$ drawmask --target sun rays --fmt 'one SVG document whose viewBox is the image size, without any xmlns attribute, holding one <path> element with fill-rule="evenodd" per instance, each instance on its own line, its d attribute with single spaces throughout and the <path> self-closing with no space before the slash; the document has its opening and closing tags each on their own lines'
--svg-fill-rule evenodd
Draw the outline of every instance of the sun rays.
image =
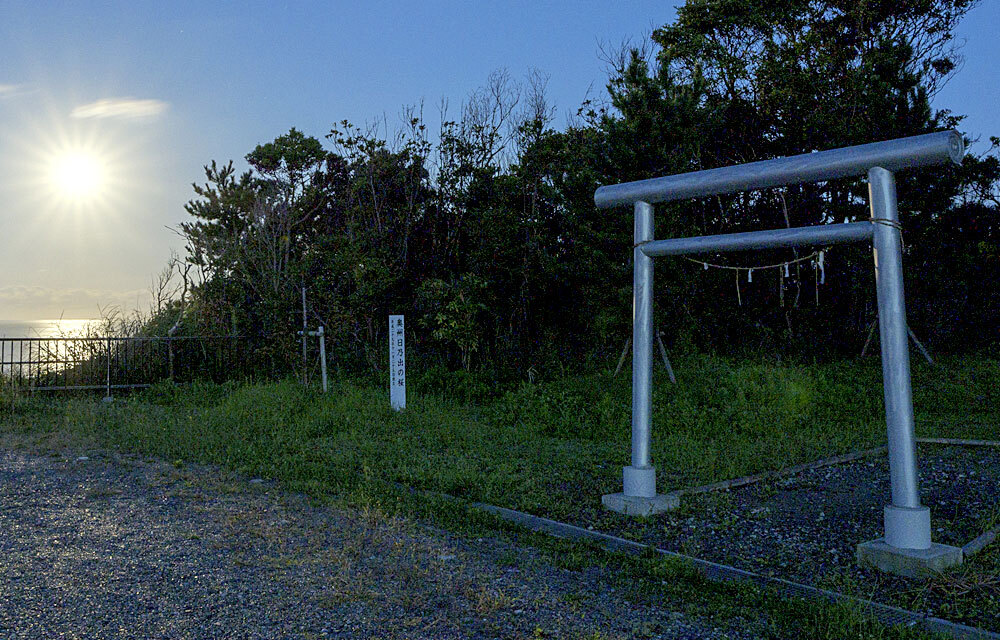
<svg viewBox="0 0 1000 640">
<path fill-rule="evenodd" d="M 55 109 L 43 111 L 25 116 L 26 126 L 12 135 L 9 141 L 12 153 L 8 156 L 5 168 L 12 193 L 22 204 L 22 210 L 30 210 L 39 225 L 77 228 L 97 221 L 114 224 L 116 218 L 133 211 L 149 189 L 150 176 L 141 168 L 148 163 L 148 154 L 142 142 L 145 136 L 116 122 L 69 119 Z"/>
</svg>

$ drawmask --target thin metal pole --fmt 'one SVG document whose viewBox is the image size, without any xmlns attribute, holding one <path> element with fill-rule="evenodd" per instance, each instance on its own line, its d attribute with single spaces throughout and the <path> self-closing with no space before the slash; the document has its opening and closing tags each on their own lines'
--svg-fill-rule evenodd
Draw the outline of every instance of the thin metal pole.
<svg viewBox="0 0 1000 640">
<path fill-rule="evenodd" d="M 868 171 L 871 213 L 875 228 L 873 240 L 882 360 L 892 501 L 893 507 L 920 508 L 915 443 L 907 327 L 903 284 L 901 234 L 898 221 L 895 179 L 891 172 L 880 167 L 874 167 Z"/>
<path fill-rule="evenodd" d="M 865 356 L 868 348 L 874 335 L 875 330 L 877 327 L 877 318 L 871 322 L 869 326 L 869 329 L 866 340 L 860 353 L 861 357 Z"/>
<path fill-rule="evenodd" d="M 930 365 L 935 365 L 935 363 L 928 351 L 922 343 L 918 340 L 916 336 L 911 329 L 907 328 L 907 330 L 909 337 L 913 342 L 926 360 Z"/>
<path fill-rule="evenodd" d="M 308 384 L 307 375 L 307 330 L 306 288 L 303 284 L 301 288 L 302 308 L 302 364 L 303 370 L 302 374 L 303 378 L 303 384 Z"/>
<path fill-rule="evenodd" d="M 671 383 L 676 384 L 676 378 L 666 351 L 662 338 L 662 331 L 656 331 L 656 338 L 660 353 L 666 370 Z"/>
<path fill-rule="evenodd" d="M 631 346 L 631 342 L 632 338 L 630 336 L 626 341 L 621 355 L 614 372 L 613 377 L 617 377 L 617 376 L 620 371 L 629 352 Z"/>
<path fill-rule="evenodd" d="M 633 467 L 644 468 L 651 466 L 650 442 L 651 436 L 651 409 L 653 330 L 653 260 L 642 251 L 642 244 L 654 240 L 654 210 L 651 204 L 641 201 L 634 204 L 634 288 L 632 369 L 633 373 L 631 461 Z"/>
<path fill-rule="evenodd" d="M 907 328 L 908 335 L 930 366 L 936 364 L 926 348 L 917 338 L 912 329 Z M 870 343 L 874 335 L 874 332 L 877 326 L 877 318 L 870 323 L 866 341 L 860 354 L 863 358 L 865 356 Z"/>
<path fill-rule="evenodd" d="M 318 331 L 319 346 L 323 393 L 327 393 L 328 389 L 327 374 L 327 366 L 325 344 L 325 338 L 324 327 L 320 324 Z"/>
<path fill-rule="evenodd" d="M 111 399 L 111 371 L 112 349 L 112 344 L 110 336 L 106 341 L 107 345 L 107 357 L 106 390 L 106 399 Z"/>
</svg>

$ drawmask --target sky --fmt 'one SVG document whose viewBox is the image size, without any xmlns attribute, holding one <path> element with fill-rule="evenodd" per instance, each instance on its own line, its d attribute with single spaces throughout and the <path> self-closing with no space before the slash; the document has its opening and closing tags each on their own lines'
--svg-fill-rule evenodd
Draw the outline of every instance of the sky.
<svg viewBox="0 0 1000 640">
<path fill-rule="evenodd" d="M 92 318 L 109 308 L 146 308 L 151 280 L 182 243 L 174 230 L 187 216 L 182 205 L 193 197 L 191 182 L 202 182 L 204 165 L 212 160 L 242 162 L 247 152 L 295 127 L 320 139 L 344 118 L 359 125 L 384 116 L 390 127 L 399 122 L 403 106 L 422 102 L 432 129 L 443 97 L 455 108 L 495 70 L 505 68 L 518 79 L 534 68 L 549 76 L 548 93 L 557 108 L 557 126 L 588 96 L 601 96 L 607 75 L 598 48 L 641 37 L 675 17 L 674 3 L 636 0 L 521 2 L 422 1 L 180 2 L 0 1 L 0 319 Z M 996 68 L 996 26 L 1000 24 L 1000 0 L 986 0 L 967 17 L 957 35 L 965 44 L 966 65 L 935 99 L 935 106 L 968 115 L 962 130 L 973 136 L 1000 135 L 1000 75 Z M 91 170 L 104 177 L 100 192 L 86 192 Z"/>
</svg>

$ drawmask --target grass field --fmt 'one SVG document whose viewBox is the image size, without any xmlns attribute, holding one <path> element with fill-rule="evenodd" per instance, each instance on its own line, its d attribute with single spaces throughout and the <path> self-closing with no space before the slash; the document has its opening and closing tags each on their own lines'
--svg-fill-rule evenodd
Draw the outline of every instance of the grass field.
<svg viewBox="0 0 1000 640">
<path fill-rule="evenodd" d="M 761 608 L 776 622 L 776 636 L 805 632 L 812 637 L 881 637 L 885 630 L 854 618 L 849 612 L 818 605 L 786 602 L 756 591 L 704 583 L 684 568 L 658 559 L 596 558 L 592 550 L 522 533 L 458 503 L 401 490 L 400 485 L 513 508 L 559 520 L 578 522 L 599 506 L 600 494 L 620 490 L 622 465 L 628 464 L 629 443 L 630 381 L 627 372 L 616 379 L 601 373 L 502 389 L 471 385 L 469 377 L 440 375 L 417 385 L 404 412 L 390 411 L 385 390 L 347 380 L 337 381 L 325 396 L 291 382 L 232 385 L 158 386 L 107 406 L 92 397 L 16 400 L 2 422 L 4 430 L 55 443 L 67 438 L 184 463 L 188 461 L 214 463 L 252 475 L 281 480 L 285 486 L 359 506 L 423 518 L 460 533 L 474 535 L 486 528 L 548 548 L 560 562 L 575 564 L 599 561 L 621 563 L 632 590 L 719 615 L 744 617 Z M 677 386 L 659 377 L 655 380 L 653 457 L 661 491 L 726 479 L 885 443 L 879 360 L 803 366 L 746 363 L 698 356 L 676 362 Z M 997 439 L 995 427 L 1000 421 L 1000 362 L 981 359 L 943 362 L 940 368 L 914 363 L 914 394 L 919 436 Z"/>
</svg>

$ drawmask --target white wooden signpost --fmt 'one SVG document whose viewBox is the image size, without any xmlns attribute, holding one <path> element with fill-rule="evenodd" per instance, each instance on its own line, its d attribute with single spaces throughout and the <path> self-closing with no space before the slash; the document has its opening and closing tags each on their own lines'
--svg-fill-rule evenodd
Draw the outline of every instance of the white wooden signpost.
<svg viewBox="0 0 1000 640">
<path fill-rule="evenodd" d="M 406 403 L 405 370 L 405 350 L 404 315 L 389 315 L 389 358 L 390 380 L 390 401 L 392 409 L 397 410 L 405 409 Z"/>
</svg>

